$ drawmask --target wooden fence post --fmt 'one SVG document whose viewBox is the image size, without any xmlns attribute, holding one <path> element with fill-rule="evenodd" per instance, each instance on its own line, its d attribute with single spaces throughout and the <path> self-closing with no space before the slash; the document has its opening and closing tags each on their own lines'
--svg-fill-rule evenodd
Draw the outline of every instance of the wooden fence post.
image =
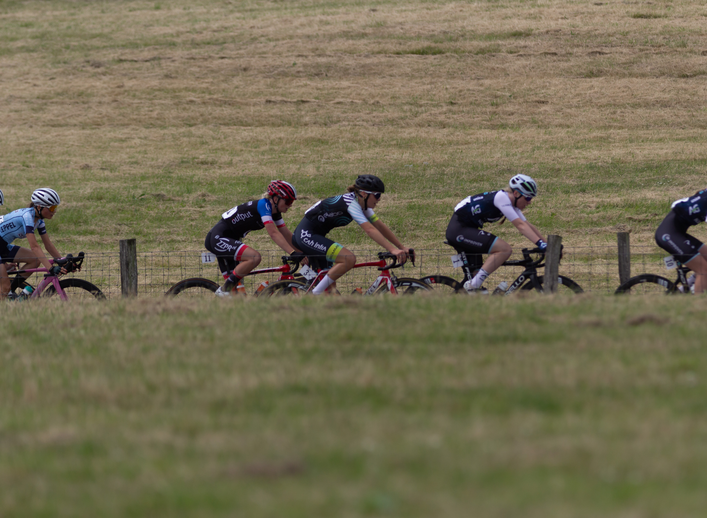
<svg viewBox="0 0 707 518">
<path fill-rule="evenodd" d="M 556 293 L 558 288 L 559 268 L 562 237 L 557 235 L 548 235 L 548 246 L 546 251 L 544 279 L 544 293 Z"/>
<path fill-rule="evenodd" d="M 136 239 L 129 239 L 125 240 L 120 240 L 120 259 L 121 281 L 121 290 L 123 297 L 133 297 L 137 296 L 138 288 L 138 275 L 137 260 Z"/>
<path fill-rule="evenodd" d="M 619 279 L 619 283 L 622 284 L 629 280 L 631 276 L 631 263 L 630 240 L 628 232 L 617 232 L 618 250 L 618 259 Z"/>
</svg>

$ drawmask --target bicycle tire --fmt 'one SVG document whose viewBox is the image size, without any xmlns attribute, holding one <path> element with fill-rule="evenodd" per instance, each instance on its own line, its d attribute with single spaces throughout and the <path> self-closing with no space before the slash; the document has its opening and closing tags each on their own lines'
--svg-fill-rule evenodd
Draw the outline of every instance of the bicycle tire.
<svg viewBox="0 0 707 518">
<path fill-rule="evenodd" d="M 444 294 L 457 294 L 464 293 L 463 284 L 450 277 L 439 275 L 430 275 L 420 279 L 420 281 L 428 285 L 433 292 Z"/>
<path fill-rule="evenodd" d="M 82 279 L 71 278 L 60 280 L 59 283 L 61 288 L 67 295 L 70 300 L 79 300 L 94 299 L 102 300 L 107 299 L 100 289 L 93 284 Z M 57 294 L 53 284 L 50 284 L 43 292 L 40 296 L 48 298 L 54 297 Z"/>
<path fill-rule="evenodd" d="M 572 293 L 577 294 L 584 293 L 584 290 L 573 280 L 567 277 L 560 275 L 559 278 L 557 294 L 570 294 Z M 535 288 L 530 278 L 520 289 L 525 291 L 532 290 Z M 544 276 L 538 276 L 537 278 L 541 286 L 544 286 Z M 538 291 L 542 292 L 545 290 L 540 290 Z"/>
<path fill-rule="evenodd" d="M 295 279 L 289 280 L 278 281 L 270 284 L 261 291 L 257 296 L 260 297 L 285 296 L 298 296 L 305 293 L 307 285 L 304 281 Z"/>
<path fill-rule="evenodd" d="M 411 295 L 418 293 L 425 293 L 432 292 L 432 288 L 427 284 L 418 279 L 401 277 L 393 280 L 393 286 L 395 287 L 397 294 Z M 382 282 L 374 294 L 390 293 L 386 282 Z"/>
<path fill-rule="evenodd" d="M 192 298 L 211 296 L 219 288 L 219 284 L 213 281 L 203 278 L 190 278 L 178 282 L 171 287 L 164 295 L 168 297 L 176 296 L 181 294 L 184 297 L 194 297 Z"/>
<path fill-rule="evenodd" d="M 676 285 L 671 281 L 663 277 L 653 274 L 643 274 L 631 278 L 616 289 L 615 294 L 639 294 L 662 293 L 668 294 L 679 293 Z"/>
</svg>

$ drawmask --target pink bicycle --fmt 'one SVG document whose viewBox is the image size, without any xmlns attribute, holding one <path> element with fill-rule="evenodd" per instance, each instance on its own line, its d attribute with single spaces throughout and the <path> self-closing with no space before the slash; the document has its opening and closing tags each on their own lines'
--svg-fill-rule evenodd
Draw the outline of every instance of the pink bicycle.
<svg viewBox="0 0 707 518">
<path fill-rule="evenodd" d="M 40 297 L 47 298 L 58 296 L 62 301 L 88 299 L 97 299 L 101 300 L 106 298 L 100 289 L 93 284 L 82 279 L 74 278 L 59 279 L 59 267 L 64 268 L 68 273 L 79 271 L 84 259 L 84 253 L 80 252 L 78 256 L 74 258 L 70 253 L 64 258 L 49 261 L 55 265 L 52 269 L 40 268 L 24 269 L 20 270 L 16 269 L 8 271 L 9 276 L 13 276 L 11 287 L 11 293 L 16 298 L 26 298 L 35 299 Z M 22 275 L 24 273 L 46 273 L 35 289 L 30 285 Z"/>
</svg>

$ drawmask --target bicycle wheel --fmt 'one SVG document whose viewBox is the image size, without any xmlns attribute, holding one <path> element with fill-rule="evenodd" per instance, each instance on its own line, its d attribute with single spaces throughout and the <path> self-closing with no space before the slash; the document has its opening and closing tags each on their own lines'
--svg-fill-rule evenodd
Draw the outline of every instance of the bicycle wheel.
<svg viewBox="0 0 707 518">
<path fill-rule="evenodd" d="M 578 294 L 584 292 L 582 288 L 577 283 L 571 279 L 560 275 L 558 279 L 558 283 L 557 294 Z M 529 280 L 520 289 L 525 291 L 534 289 L 533 283 Z M 544 276 L 538 276 L 537 278 L 542 288 L 544 285 Z"/>
<path fill-rule="evenodd" d="M 299 280 L 284 280 L 282 281 L 278 281 L 270 284 L 261 291 L 258 295 L 258 297 L 287 296 L 298 296 L 306 292 L 306 282 Z"/>
<path fill-rule="evenodd" d="M 78 300 L 92 300 L 96 299 L 103 300 L 106 298 L 99 288 L 87 281 L 80 279 L 71 278 L 64 279 L 59 282 L 61 288 L 66 294 L 69 300 L 75 301 Z M 50 284 L 44 291 L 41 296 L 43 297 L 50 298 L 57 295 L 54 285 Z"/>
<path fill-rule="evenodd" d="M 410 295 L 418 293 L 428 293 L 433 291 L 429 285 L 417 279 L 411 278 L 404 278 L 400 277 L 393 281 L 393 284 L 398 294 Z M 374 294 L 390 293 L 386 282 L 382 282 Z"/>
<path fill-rule="evenodd" d="M 615 294 L 666 294 L 679 293 L 675 284 L 668 279 L 652 274 L 643 274 L 631 278 L 616 289 Z"/>
<path fill-rule="evenodd" d="M 219 284 L 210 280 L 203 278 L 190 278 L 181 281 L 173 285 L 165 294 L 165 296 L 180 296 L 180 298 L 213 298 L 216 291 L 219 287 Z"/>
<path fill-rule="evenodd" d="M 464 293 L 463 284 L 450 277 L 439 275 L 430 275 L 420 279 L 420 281 L 428 285 L 434 293 L 449 294 Z"/>
</svg>

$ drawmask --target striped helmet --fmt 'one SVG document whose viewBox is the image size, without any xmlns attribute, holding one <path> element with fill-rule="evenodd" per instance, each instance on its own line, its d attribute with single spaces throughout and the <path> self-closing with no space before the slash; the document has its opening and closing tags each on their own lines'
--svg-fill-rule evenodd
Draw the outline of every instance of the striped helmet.
<svg viewBox="0 0 707 518">
<path fill-rule="evenodd" d="M 35 206 L 44 207 L 49 207 L 58 205 L 61 203 L 60 198 L 57 192 L 50 188 L 39 188 L 34 191 L 31 196 L 31 201 Z"/>
<path fill-rule="evenodd" d="M 297 199 L 297 193 L 293 185 L 285 181 L 275 180 L 270 183 L 267 190 L 268 194 L 272 196 L 278 196 L 283 199 L 288 200 L 293 200 L 293 201 Z"/>
<path fill-rule="evenodd" d="M 538 192 L 536 183 L 530 176 L 522 174 L 518 174 L 511 178 L 509 182 L 510 189 L 520 192 L 523 196 L 532 197 L 536 197 Z"/>
</svg>

